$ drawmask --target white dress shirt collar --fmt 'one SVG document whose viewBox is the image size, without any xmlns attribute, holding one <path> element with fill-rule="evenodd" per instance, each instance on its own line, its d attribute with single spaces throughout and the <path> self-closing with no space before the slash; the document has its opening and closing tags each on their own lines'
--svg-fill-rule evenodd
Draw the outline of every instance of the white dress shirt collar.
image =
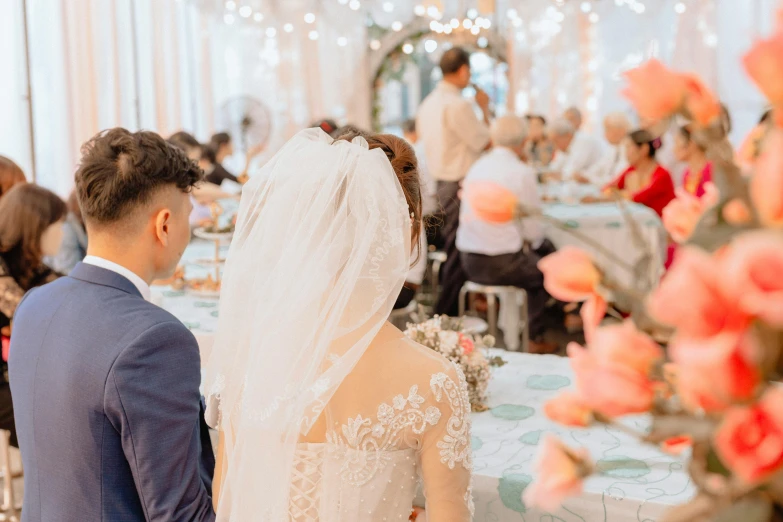
<svg viewBox="0 0 783 522">
<path fill-rule="evenodd" d="M 127 279 L 137 288 L 144 300 L 150 301 L 151 295 L 151 291 L 149 285 L 135 273 L 128 269 L 118 264 L 100 257 L 91 255 L 89 255 L 84 258 L 83 263 L 95 266 L 114 272 Z"/>
</svg>

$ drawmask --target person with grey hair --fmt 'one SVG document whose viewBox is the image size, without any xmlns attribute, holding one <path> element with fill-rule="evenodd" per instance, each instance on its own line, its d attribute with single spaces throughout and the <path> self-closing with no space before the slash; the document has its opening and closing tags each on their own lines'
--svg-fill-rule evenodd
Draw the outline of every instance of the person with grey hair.
<svg viewBox="0 0 783 522">
<path fill-rule="evenodd" d="M 581 128 L 583 121 L 583 117 L 581 111 L 576 107 L 572 106 L 567 109 L 563 114 L 563 118 L 571 123 L 575 130 L 577 131 Z"/>
<path fill-rule="evenodd" d="M 543 276 L 537 266 L 539 259 L 556 251 L 553 245 L 545 236 L 541 222 L 533 218 L 524 218 L 518 222 L 499 224 L 482 221 L 476 215 L 470 201 L 470 194 L 479 184 L 489 182 L 503 187 L 514 193 L 522 205 L 534 211 L 541 208 L 541 199 L 538 192 L 536 172 L 521 159 L 524 154 L 528 129 L 524 120 L 515 116 L 506 116 L 496 119 L 491 127 L 492 149 L 471 167 L 463 183 L 463 195 L 456 243 L 462 263 L 470 281 L 487 285 L 515 286 L 527 290 L 529 305 L 529 317 L 530 351 L 536 353 L 554 353 L 556 345 L 543 342 L 543 334 L 551 325 L 551 318 L 562 318 L 562 308 L 550 308 L 551 297 L 543 287 Z"/>
<path fill-rule="evenodd" d="M 556 157 L 549 166 L 550 173 L 548 177 L 563 180 L 575 180 L 577 174 L 585 172 L 599 162 L 604 152 L 603 146 L 599 140 L 594 137 L 577 130 L 575 126 L 568 120 L 563 117 L 553 122 L 550 128 L 550 136 L 557 152 Z"/>
<path fill-rule="evenodd" d="M 581 183 L 597 185 L 602 187 L 613 181 L 629 166 L 625 153 L 624 141 L 631 129 L 631 123 L 628 117 L 622 112 L 615 112 L 607 115 L 604 119 L 604 137 L 608 145 L 601 159 L 592 167 L 588 169 L 583 173 L 576 173 L 575 180 Z"/>
</svg>

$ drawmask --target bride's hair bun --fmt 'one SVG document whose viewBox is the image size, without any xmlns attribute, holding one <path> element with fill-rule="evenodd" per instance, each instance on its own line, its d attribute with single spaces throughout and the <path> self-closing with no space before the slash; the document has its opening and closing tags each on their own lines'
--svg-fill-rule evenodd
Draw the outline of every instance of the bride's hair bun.
<svg viewBox="0 0 783 522">
<path fill-rule="evenodd" d="M 416 155 L 412 147 L 406 140 L 390 134 L 376 134 L 364 132 L 354 127 L 350 126 L 339 130 L 337 140 L 351 141 L 355 138 L 360 136 L 366 139 L 371 150 L 378 148 L 384 152 L 398 178 L 407 202 L 409 211 L 412 217 L 412 232 L 414 244 L 418 245 L 419 236 L 421 232 L 422 208 L 421 186 Z"/>
</svg>

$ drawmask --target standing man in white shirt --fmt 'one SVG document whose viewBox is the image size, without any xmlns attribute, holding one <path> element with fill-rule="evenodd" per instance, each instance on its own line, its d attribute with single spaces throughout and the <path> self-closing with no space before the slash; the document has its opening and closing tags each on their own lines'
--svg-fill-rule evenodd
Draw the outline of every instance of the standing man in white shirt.
<svg viewBox="0 0 783 522">
<path fill-rule="evenodd" d="M 462 96 L 462 90 L 470 85 L 470 55 L 463 49 L 455 47 L 443 53 L 440 63 L 443 79 L 421 104 L 417 117 L 416 125 L 422 144 L 429 171 L 438 184 L 438 198 L 444 214 L 442 232 L 447 260 L 441 269 L 442 290 L 434 311 L 439 314 L 457 315 L 459 291 L 466 280 L 455 244 L 459 215 L 460 201 L 458 195 L 460 183 L 472 165 L 489 146 L 490 138 L 488 126 L 490 117 L 488 95 L 477 89 L 475 100 L 483 114 L 483 121 L 476 116 L 473 104 Z"/>
<path fill-rule="evenodd" d="M 550 165 L 551 178 L 563 180 L 575 180 L 575 175 L 587 171 L 600 161 L 604 151 L 602 143 L 596 138 L 575 129 L 572 123 L 564 118 L 555 121 L 550 128 L 551 140 L 555 146 L 557 153 L 554 160 Z"/>
<path fill-rule="evenodd" d="M 628 168 L 628 163 L 625 153 L 624 143 L 631 129 L 631 122 L 623 112 L 615 112 L 606 116 L 604 120 L 604 136 L 608 145 L 605 149 L 605 153 L 597 163 L 583 173 L 577 173 L 575 177 L 578 182 L 591 184 L 602 187 L 610 183 L 618 177 L 622 172 Z"/>
<path fill-rule="evenodd" d="M 542 208 L 537 186 L 536 172 L 521 160 L 527 135 L 527 125 L 523 120 L 514 116 L 505 116 L 496 120 L 491 127 L 492 150 L 477 161 L 467 174 L 463 186 L 464 193 L 456 242 L 464 268 L 470 280 L 480 284 L 523 287 L 527 292 L 529 304 L 529 319 L 530 351 L 534 353 L 555 353 L 557 345 L 542 342 L 543 333 L 551 326 L 562 325 L 563 318 L 562 305 L 548 306 L 553 300 L 543 286 L 543 275 L 537 267 L 539 259 L 556 251 L 554 245 L 545 237 L 541 222 L 534 218 L 525 218 L 520 221 L 502 224 L 490 223 L 478 219 L 470 203 L 469 193 L 476 182 L 491 182 L 512 191 L 523 206 L 533 210 Z"/>
</svg>

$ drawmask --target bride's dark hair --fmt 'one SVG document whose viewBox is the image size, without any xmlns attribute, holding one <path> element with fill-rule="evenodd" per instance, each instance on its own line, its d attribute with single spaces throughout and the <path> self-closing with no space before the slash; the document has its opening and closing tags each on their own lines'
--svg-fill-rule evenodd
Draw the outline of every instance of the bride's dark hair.
<svg viewBox="0 0 783 522">
<path fill-rule="evenodd" d="M 335 141 L 340 140 L 350 141 L 360 136 L 366 139 L 371 150 L 378 148 L 385 153 L 398 179 L 404 193 L 412 219 L 412 225 L 411 229 L 413 242 L 418 252 L 417 257 L 421 254 L 418 244 L 421 231 L 422 209 L 421 184 L 415 152 L 409 143 L 403 139 L 390 134 L 374 134 L 364 132 L 354 127 L 346 127 L 338 136 Z"/>
</svg>

